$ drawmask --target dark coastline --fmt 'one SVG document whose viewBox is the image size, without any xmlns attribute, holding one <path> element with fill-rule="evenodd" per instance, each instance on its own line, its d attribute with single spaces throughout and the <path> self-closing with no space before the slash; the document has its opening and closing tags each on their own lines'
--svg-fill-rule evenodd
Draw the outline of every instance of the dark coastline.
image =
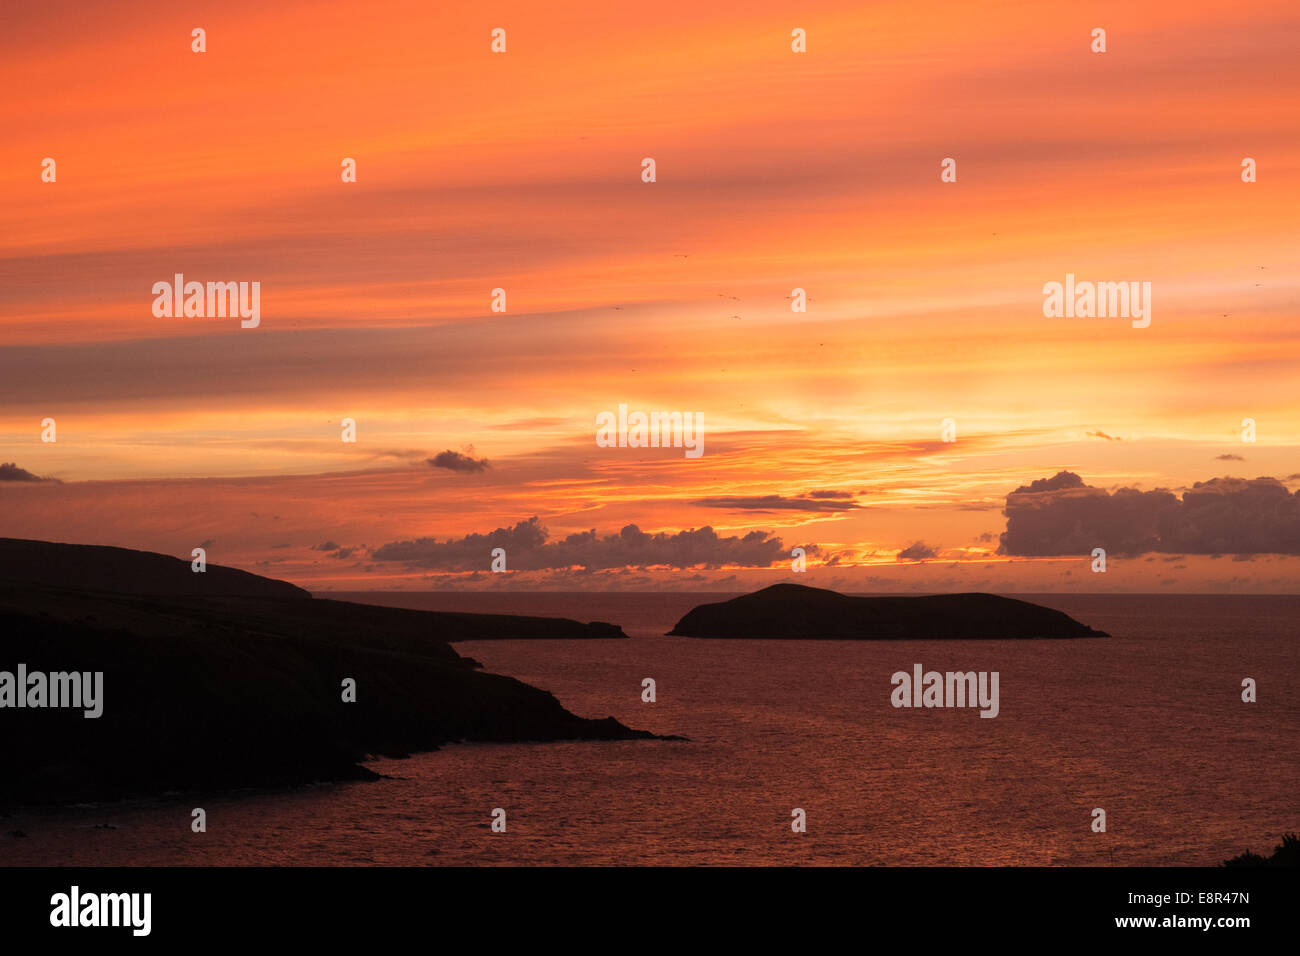
<svg viewBox="0 0 1300 956">
<path fill-rule="evenodd" d="M 33 560 L 22 561 L 23 543 L 6 538 L 0 544 L 0 671 L 103 673 L 103 714 L 90 719 L 79 709 L 1 707 L 0 764 L 18 771 L 0 778 L 0 808 L 111 800 L 174 791 L 290 786 L 316 782 L 378 778 L 361 763 L 372 756 L 400 757 L 447 743 L 654 739 L 611 718 L 592 720 L 569 713 L 553 695 L 509 677 L 483 673 L 478 663 L 457 653 L 448 640 L 605 636 L 609 627 L 553 619 L 415 611 L 316 599 L 291 585 L 212 566 L 203 574 L 192 573 L 187 561 L 140 552 L 32 542 Z M 58 550 L 67 554 L 77 587 L 49 585 Z M 355 680 L 355 702 L 343 701 L 343 680 Z M 212 595 L 192 593 L 211 582 Z M 184 593 L 144 593 L 167 587 Z"/>
</svg>

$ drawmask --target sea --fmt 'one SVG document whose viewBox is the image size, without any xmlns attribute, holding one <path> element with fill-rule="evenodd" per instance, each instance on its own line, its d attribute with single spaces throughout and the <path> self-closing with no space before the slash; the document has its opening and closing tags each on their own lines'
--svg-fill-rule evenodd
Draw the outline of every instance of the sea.
<svg viewBox="0 0 1300 956">
<path fill-rule="evenodd" d="M 1030 641 L 941 641 L 705 640 L 664 636 L 690 607 L 735 595 L 688 593 L 449 593 L 365 592 L 318 596 L 417 609 L 529 614 L 618 623 L 630 640 L 474 641 L 454 645 L 485 668 L 551 691 L 568 710 L 687 740 L 448 745 L 437 751 L 367 764 L 385 779 L 278 790 L 188 794 L 16 814 L 0 821 L 0 865 L 817 865 L 1066 866 L 1213 865 L 1247 850 L 1268 854 L 1284 832 L 1300 830 L 1300 596 L 1022 595 L 1111 634 L 1110 638 Z M 973 708 L 895 708 L 891 675 L 918 665 L 926 670 L 999 672 L 999 713 L 990 720 Z M 206 811 L 206 833 L 190 828 L 195 806 Z M 1245 679 L 1255 681 L 1257 700 L 1242 701 Z M 642 700 L 645 678 L 655 681 L 655 701 Z M 504 833 L 491 827 L 496 810 L 504 810 Z"/>
</svg>

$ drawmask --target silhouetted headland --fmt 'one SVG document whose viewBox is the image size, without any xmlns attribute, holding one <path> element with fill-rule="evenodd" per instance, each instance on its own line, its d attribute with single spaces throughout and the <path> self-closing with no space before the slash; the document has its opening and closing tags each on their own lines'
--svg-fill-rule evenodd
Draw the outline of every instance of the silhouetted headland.
<svg viewBox="0 0 1300 956">
<path fill-rule="evenodd" d="M 585 719 L 568 712 L 553 695 L 509 677 L 482 673 L 477 662 L 458 654 L 447 641 L 490 638 L 584 636 L 585 625 L 551 619 L 416 611 L 317 599 L 292 585 L 213 565 L 196 574 L 187 561 L 138 551 L 0 539 L 0 692 L 8 679 L 9 698 L 0 709 L 0 765 L 14 771 L 0 775 L 0 805 L 82 802 L 169 791 L 293 785 L 316 781 L 376 778 L 359 763 L 371 756 L 401 756 L 447 743 L 649 739 L 655 735 L 626 727 L 613 718 Z M 19 664 L 26 674 L 102 673 L 102 716 L 87 718 L 82 709 L 13 705 Z M 355 702 L 343 701 L 343 680 L 355 680 Z M 67 556 L 69 582 L 60 583 L 60 556 Z"/>
<path fill-rule="evenodd" d="M 310 598 L 310 593 L 287 582 L 267 578 L 236 569 L 212 565 L 202 574 L 193 572 L 190 563 L 167 555 L 115 547 L 59 543 L 24 539 L 0 538 L 0 581 L 11 583 L 22 582 L 73 589 L 117 592 L 121 594 L 148 594 L 290 598 Z"/>
<path fill-rule="evenodd" d="M 793 584 L 778 584 L 728 601 L 697 606 L 680 619 L 668 634 L 701 638 L 879 640 L 934 639 L 1009 639 L 1107 637 L 1105 633 L 1083 625 L 1062 612 L 1019 600 L 982 593 L 892 597 L 846 596 L 833 591 Z"/>
<path fill-rule="evenodd" d="M 312 599 L 311 593 L 288 582 L 267 578 L 241 570 L 209 564 L 203 573 L 194 573 L 189 562 L 166 555 L 123 548 L 0 538 L 0 582 L 36 584 L 66 589 L 109 592 L 124 595 Z M 563 618 L 395 610 L 360 604 L 316 599 L 344 619 L 353 619 L 358 626 L 382 613 L 387 621 L 401 620 L 401 615 L 417 615 L 412 619 L 444 641 L 530 639 L 628 639 L 619 626 L 603 622 L 582 623 Z"/>
</svg>

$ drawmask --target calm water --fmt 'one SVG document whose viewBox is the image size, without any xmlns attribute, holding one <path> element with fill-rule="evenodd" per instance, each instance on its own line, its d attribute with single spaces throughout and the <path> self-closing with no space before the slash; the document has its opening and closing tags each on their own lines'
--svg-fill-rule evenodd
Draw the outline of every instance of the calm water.
<svg viewBox="0 0 1300 956">
<path fill-rule="evenodd" d="M 456 646 L 492 670 L 550 690 L 570 709 L 587 717 L 615 716 L 630 726 L 690 737 L 690 741 L 458 746 L 372 766 L 395 779 L 370 783 L 97 806 L 0 820 L 0 864 L 958 864 L 1214 864 L 1247 848 L 1269 853 L 1283 831 L 1300 829 L 1300 652 L 1300 597 L 1028 596 L 1115 635 L 1107 641 L 903 643 L 705 641 L 661 636 L 686 610 L 717 595 L 421 594 L 331 595 L 416 608 L 545 614 L 618 622 L 632 641 L 467 642 Z M 920 662 L 929 670 L 999 670 L 1001 710 L 997 719 L 980 719 L 974 709 L 893 709 L 889 676 Z M 190 809 L 200 804 L 208 811 L 208 833 L 190 833 Z M 1259 681 L 1259 702 L 1242 704 L 1239 684 L 1246 675 Z M 492 808 L 507 809 L 508 832 L 496 835 L 488 828 Z M 807 810 L 808 834 L 790 833 L 790 810 Z M 1090 832 L 1092 808 L 1106 809 L 1108 833 Z M 642 678 L 657 680 L 658 702 L 640 702 Z"/>
</svg>

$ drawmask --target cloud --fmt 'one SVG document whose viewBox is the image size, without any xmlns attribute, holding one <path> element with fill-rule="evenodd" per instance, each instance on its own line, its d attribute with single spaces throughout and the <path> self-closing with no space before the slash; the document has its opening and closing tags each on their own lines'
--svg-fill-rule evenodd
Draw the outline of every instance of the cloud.
<svg viewBox="0 0 1300 956">
<path fill-rule="evenodd" d="M 915 560 L 919 561 L 937 557 L 939 552 L 935 549 L 931 548 L 921 541 L 916 541 L 898 553 L 898 560 Z"/>
<path fill-rule="evenodd" d="M 1061 471 L 1051 478 L 1034 480 L 1029 485 L 1018 487 L 1013 494 L 1033 493 L 1063 489 L 1084 487 L 1084 483 L 1081 477 L 1071 472 Z"/>
<path fill-rule="evenodd" d="M 331 552 L 339 550 L 340 546 L 331 539 L 314 547 L 311 549 L 323 552 Z"/>
<path fill-rule="evenodd" d="M 59 483 L 56 479 L 38 476 L 22 468 L 12 463 L 0 463 L 0 482 L 48 482 Z"/>
<path fill-rule="evenodd" d="M 1214 455 L 1214 461 L 1243 461 L 1247 460 L 1238 455 Z"/>
<path fill-rule="evenodd" d="M 386 459 L 393 459 L 413 462 L 424 457 L 426 453 L 417 449 L 387 449 L 370 452 L 371 459 L 381 460 Z"/>
<path fill-rule="evenodd" d="M 690 503 L 700 506 L 729 509 L 762 510 L 796 510 L 816 512 L 836 512 L 859 509 L 860 505 L 847 499 L 852 497 L 850 492 L 822 491 L 791 497 L 777 495 L 755 496 L 727 496 L 698 499 Z"/>
<path fill-rule="evenodd" d="M 476 459 L 470 454 L 464 454 L 450 450 L 446 450 L 433 457 L 426 459 L 431 466 L 463 473 L 474 473 L 481 472 L 489 468 L 490 464 L 487 459 Z"/>
<path fill-rule="evenodd" d="M 1122 438 L 1111 436 L 1102 431 L 1098 430 L 1086 432 L 1086 436 L 1101 438 L 1110 441 L 1122 441 Z"/>
<path fill-rule="evenodd" d="M 509 528 L 499 528 L 487 534 L 472 533 L 463 537 L 442 541 L 428 537 L 385 544 L 372 552 L 372 560 L 400 562 L 415 568 L 457 571 L 484 569 L 490 565 L 492 549 L 504 548 L 508 570 L 532 570 L 582 567 L 591 570 L 652 566 L 717 568 L 723 566 L 766 567 L 787 556 L 781 540 L 764 531 L 754 531 L 742 536 L 720 536 L 710 527 L 674 532 L 645 533 L 634 525 L 625 526 L 620 532 L 602 535 L 593 529 L 553 541 L 536 515 Z"/>
<path fill-rule="evenodd" d="M 1264 553 L 1300 554 L 1300 494 L 1294 495 L 1279 481 L 1270 477 L 1247 479 L 1225 477 L 1197 483 L 1180 497 L 1164 488 L 1151 491 L 1121 488 L 1114 493 L 1085 484 L 1077 474 L 1063 471 L 1049 479 L 1040 479 L 1009 494 L 1006 503 L 1007 529 L 1001 536 L 1000 553 L 1025 556 L 1086 554 L 1098 546 L 1118 555 L 1157 552 L 1181 554 Z"/>
</svg>

